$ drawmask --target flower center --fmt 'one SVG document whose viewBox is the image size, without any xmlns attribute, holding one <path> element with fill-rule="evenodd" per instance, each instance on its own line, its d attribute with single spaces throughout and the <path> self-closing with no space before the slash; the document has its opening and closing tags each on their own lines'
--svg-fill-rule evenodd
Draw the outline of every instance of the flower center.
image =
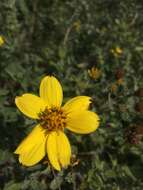
<svg viewBox="0 0 143 190">
<path fill-rule="evenodd" d="M 39 115 L 39 120 L 40 124 L 43 128 L 49 130 L 47 131 L 59 130 L 63 130 L 65 128 L 66 124 L 66 113 L 60 108 L 52 107 L 54 108 L 47 109 L 46 107 L 45 111 L 41 112 Z"/>
</svg>

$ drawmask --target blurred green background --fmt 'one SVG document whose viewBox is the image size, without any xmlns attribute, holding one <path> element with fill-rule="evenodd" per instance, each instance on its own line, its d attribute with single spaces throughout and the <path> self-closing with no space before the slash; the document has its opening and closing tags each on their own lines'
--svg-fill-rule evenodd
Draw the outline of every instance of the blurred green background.
<svg viewBox="0 0 143 190">
<path fill-rule="evenodd" d="M 143 144 L 142 140 L 143 132 L 143 2 L 138 0 L 43 0 L 0 0 L 0 34 L 1 38 L 0 47 L 0 190 L 61 190 L 143 190 Z M 101 121 L 100 126 L 96 132 L 88 135 L 78 135 L 67 132 L 69 138 L 72 146 L 73 156 L 73 164 L 68 169 L 64 170 L 59 173 L 51 171 L 50 167 L 46 164 L 41 163 L 33 167 L 24 167 L 19 164 L 17 157 L 12 153 L 21 141 L 29 132 L 34 125 L 33 121 L 23 116 L 17 109 L 14 102 L 15 97 L 26 92 L 38 94 L 38 90 L 41 78 L 48 74 L 53 74 L 59 79 L 63 86 L 65 101 L 77 95 L 86 95 L 90 96 L 95 100 L 91 108 L 100 115 Z"/>
</svg>

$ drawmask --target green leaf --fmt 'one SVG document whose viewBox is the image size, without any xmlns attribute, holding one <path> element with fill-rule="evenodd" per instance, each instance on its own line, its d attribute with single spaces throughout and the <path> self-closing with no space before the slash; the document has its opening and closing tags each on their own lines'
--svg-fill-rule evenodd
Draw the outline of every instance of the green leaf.
<svg viewBox="0 0 143 190">
<path fill-rule="evenodd" d="M 4 189 L 5 190 L 20 190 L 21 189 L 21 185 L 23 184 L 19 183 L 16 183 L 13 181 L 8 182 L 5 186 Z"/>
<path fill-rule="evenodd" d="M 130 177 L 130 179 L 131 177 L 133 181 L 134 180 L 135 182 L 136 178 L 133 174 L 129 167 L 126 165 L 125 164 L 122 168 L 126 175 Z"/>
<path fill-rule="evenodd" d="M 51 189 L 54 190 L 58 189 L 60 187 L 63 180 L 61 176 L 58 176 L 56 177 L 51 181 L 50 186 Z"/>
</svg>

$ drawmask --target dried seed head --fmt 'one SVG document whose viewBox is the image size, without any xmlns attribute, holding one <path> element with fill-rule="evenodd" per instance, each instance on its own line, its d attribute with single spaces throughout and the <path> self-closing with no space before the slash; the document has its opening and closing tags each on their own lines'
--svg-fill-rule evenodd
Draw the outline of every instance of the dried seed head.
<svg viewBox="0 0 143 190">
<path fill-rule="evenodd" d="M 118 68 L 120 69 L 117 69 L 115 73 L 116 79 L 120 79 L 124 77 L 124 70 L 122 68 Z"/>
<path fill-rule="evenodd" d="M 139 88 L 135 93 L 135 95 L 139 97 L 143 97 L 143 88 Z"/>
<path fill-rule="evenodd" d="M 143 101 L 138 102 L 135 106 L 135 110 L 138 112 L 143 113 Z"/>
<path fill-rule="evenodd" d="M 139 144 L 139 143 L 143 136 L 143 126 L 141 125 L 136 125 L 132 126 L 129 126 L 125 132 L 125 137 L 128 143 L 129 142 L 131 144 Z"/>
</svg>

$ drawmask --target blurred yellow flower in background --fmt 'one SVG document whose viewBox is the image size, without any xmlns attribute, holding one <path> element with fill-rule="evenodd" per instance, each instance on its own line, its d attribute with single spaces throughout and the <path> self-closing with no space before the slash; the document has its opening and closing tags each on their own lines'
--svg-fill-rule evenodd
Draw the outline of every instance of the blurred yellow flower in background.
<svg viewBox="0 0 143 190">
<path fill-rule="evenodd" d="M 118 88 L 117 84 L 115 83 L 114 82 L 111 86 L 111 91 L 112 93 L 116 93 Z"/>
<path fill-rule="evenodd" d="M 51 76 L 47 76 L 42 79 L 40 86 L 40 97 L 32 94 L 26 93 L 19 97 L 16 97 L 15 102 L 20 111 L 29 117 L 37 120 L 38 124 L 32 131 L 22 142 L 18 147 L 15 152 L 15 153 L 19 155 L 19 162 L 26 166 L 30 166 L 34 165 L 44 158 L 47 153 L 48 158 L 52 166 L 57 170 L 61 170 L 61 168 L 66 167 L 70 164 L 71 156 L 71 149 L 69 141 L 67 137 L 64 132 L 65 127 L 75 133 L 83 134 L 87 134 L 92 132 L 96 130 L 99 126 L 99 116 L 95 113 L 88 110 L 89 106 L 91 102 L 91 98 L 87 96 L 78 96 L 71 99 L 63 106 L 61 107 L 62 102 L 63 98 L 63 93 L 62 88 L 59 82 L 55 77 Z"/>
<path fill-rule="evenodd" d="M 90 77 L 96 80 L 96 79 L 100 78 L 101 74 L 102 74 L 101 70 L 94 66 L 90 69 L 88 69 L 88 73 Z"/>
<path fill-rule="evenodd" d="M 121 86 L 122 84 L 123 86 L 124 80 L 121 78 L 117 80 L 117 85 Z"/>
<path fill-rule="evenodd" d="M 81 28 L 81 24 L 80 20 L 78 20 L 74 22 L 73 25 L 74 26 L 76 31 L 79 32 Z"/>
<path fill-rule="evenodd" d="M 116 57 L 119 57 L 123 52 L 123 50 L 119 47 L 118 46 L 116 47 L 115 48 L 110 50 L 112 54 Z"/>
<path fill-rule="evenodd" d="M 2 46 L 5 42 L 3 37 L 1 35 L 0 37 L 0 46 Z"/>
<path fill-rule="evenodd" d="M 122 54 L 123 52 L 123 51 L 120 47 L 116 47 L 115 50 L 116 53 L 118 54 Z"/>
<path fill-rule="evenodd" d="M 112 93 L 116 93 L 119 87 L 119 86 L 123 86 L 124 82 L 125 81 L 121 78 L 119 79 L 112 84 L 111 85 L 111 91 Z"/>
</svg>

